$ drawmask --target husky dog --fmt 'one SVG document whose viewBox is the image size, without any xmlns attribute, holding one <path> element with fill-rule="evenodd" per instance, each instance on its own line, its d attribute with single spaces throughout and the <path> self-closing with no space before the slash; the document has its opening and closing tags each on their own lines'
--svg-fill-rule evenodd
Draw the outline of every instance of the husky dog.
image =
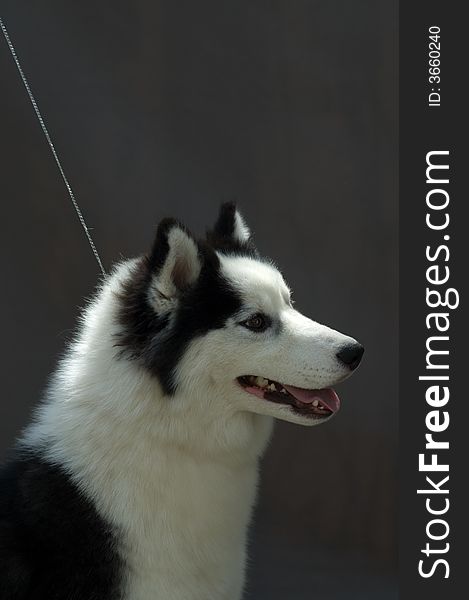
<svg viewBox="0 0 469 600">
<path fill-rule="evenodd" d="M 272 433 L 273 417 L 303 425 L 317 425 L 330 419 L 339 409 L 339 399 L 331 387 L 346 378 L 359 365 L 364 349 L 353 339 L 307 318 L 293 308 L 285 279 L 270 261 L 260 258 L 252 242 L 249 229 L 234 205 L 226 204 L 205 241 L 197 241 L 182 224 L 169 218 L 160 223 L 150 254 L 119 264 L 106 280 L 83 315 L 80 330 L 51 380 L 46 396 L 0 477 L 0 600 L 240 600 L 244 581 L 247 528 L 255 499 L 259 460 Z"/>
</svg>

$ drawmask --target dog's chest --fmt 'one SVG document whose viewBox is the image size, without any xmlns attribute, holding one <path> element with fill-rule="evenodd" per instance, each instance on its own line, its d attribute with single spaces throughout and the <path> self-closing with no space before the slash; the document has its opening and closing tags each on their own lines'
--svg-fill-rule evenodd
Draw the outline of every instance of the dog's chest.
<svg viewBox="0 0 469 600">
<path fill-rule="evenodd" d="M 255 465 L 234 469 L 215 464 L 195 464 L 193 460 L 184 462 L 179 459 L 172 469 L 168 461 L 163 472 L 160 468 L 157 480 L 148 480 L 134 494 L 128 511 L 122 514 L 121 528 L 124 532 L 121 550 L 126 566 L 124 600 L 147 600 L 161 598 L 168 600 L 239 600 L 244 580 L 246 531 L 255 497 L 257 470 Z"/>
</svg>

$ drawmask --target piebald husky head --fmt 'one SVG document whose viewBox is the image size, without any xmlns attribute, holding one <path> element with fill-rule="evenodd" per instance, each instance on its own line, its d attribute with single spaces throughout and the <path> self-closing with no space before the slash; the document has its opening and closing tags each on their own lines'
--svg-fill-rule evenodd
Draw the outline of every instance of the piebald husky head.
<svg viewBox="0 0 469 600">
<path fill-rule="evenodd" d="M 172 219 L 164 220 L 159 226 L 151 253 L 134 263 L 119 292 L 118 329 L 118 344 L 123 359 L 134 361 L 151 375 L 171 410 L 230 415 L 248 413 L 269 416 L 305 425 L 315 425 L 327 420 L 338 411 L 340 402 L 332 387 L 349 376 L 360 362 L 364 349 L 354 339 L 315 322 L 295 310 L 290 299 L 290 291 L 281 274 L 270 261 L 260 258 L 252 242 L 249 229 L 234 204 L 225 204 L 213 229 L 204 241 L 197 241 L 184 226 Z"/>
</svg>

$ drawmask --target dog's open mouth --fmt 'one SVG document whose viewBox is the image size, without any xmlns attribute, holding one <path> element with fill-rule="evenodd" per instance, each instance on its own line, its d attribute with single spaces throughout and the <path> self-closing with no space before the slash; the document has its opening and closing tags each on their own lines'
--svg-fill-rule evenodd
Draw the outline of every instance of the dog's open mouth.
<svg viewBox="0 0 469 600">
<path fill-rule="evenodd" d="M 289 405 L 296 413 L 313 418 L 320 419 L 329 417 L 336 413 L 340 407 L 340 401 L 336 393 L 332 388 L 317 389 L 304 389 L 279 383 L 275 381 L 258 376 L 249 375 L 238 377 L 238 383 L 243 387 L 245 391 L 259 398 L 280 404 Z"/>
</svg>

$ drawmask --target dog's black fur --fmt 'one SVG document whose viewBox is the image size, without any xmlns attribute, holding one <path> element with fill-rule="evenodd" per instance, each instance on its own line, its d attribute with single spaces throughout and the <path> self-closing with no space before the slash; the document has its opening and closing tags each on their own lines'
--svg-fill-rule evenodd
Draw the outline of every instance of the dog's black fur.
<svg viewBox="0 0 469 600">
<path fill-rule="evenodd" d="M 39 453 L 35 456 L 19 452 L 0 473 L 0 600 L 119 600 L 121 564 L 115 548 L 116 533 L 97 513 L 91 501 L 84 496 L 61 467 L 51 465 L 42 460 Z"/>
</svg>

